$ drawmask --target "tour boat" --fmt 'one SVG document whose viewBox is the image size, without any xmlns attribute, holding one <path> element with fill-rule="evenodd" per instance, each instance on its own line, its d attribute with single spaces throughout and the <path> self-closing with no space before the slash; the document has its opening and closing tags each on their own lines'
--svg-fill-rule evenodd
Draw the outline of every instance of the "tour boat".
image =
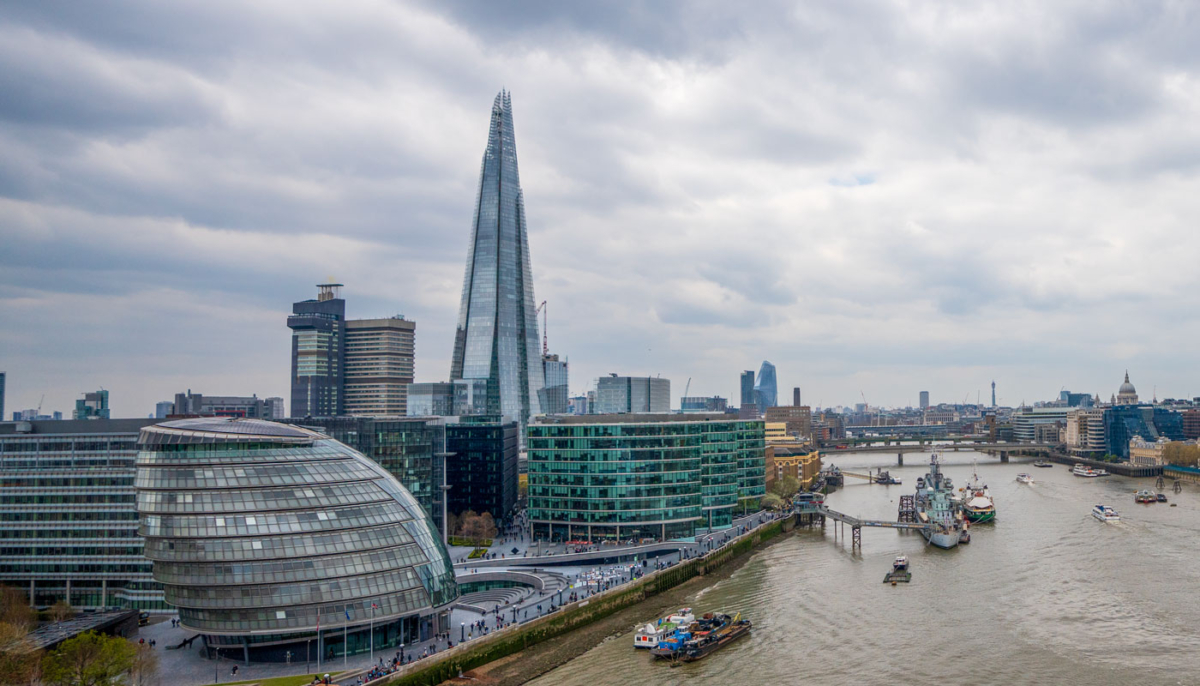
<svg viewBox="0 0 1200 686">
<path fill-rule="evenodd" d="M 1114 508 L 1102 504 L 1098 504 L 1093 508 L 1092 513 L 1094 517 L 1101 521 L 1108 522 L 1113 522 L 1121 520 L 1118 513 Z"/>
<path fill-rule="evenodd" d="M 1029 474 L 1025 473 L 1019 473 L 1016 477 L 1016 481 L 1026 484 L 1033 484 L 1034 482 L 1033 478 Z"/>
<path fill-rule="evenodd" d="M 996 514 L 995 505 L 987 486 L 979 481 L 977 473 L 973 473 L 973 479 L 966 485 L 962 507 L 968 520 L 973 523 L 981 523 L 994 521 Z"/>
<path fill-rule="evenodd" d="M 1108 476 L 1109 474 L 1105 469 L 1097 469 L 1081 464 L 1076 464 L 1071 472 L 1076 476 L 1091 478 L 1098 477 Z"/>
</svg>

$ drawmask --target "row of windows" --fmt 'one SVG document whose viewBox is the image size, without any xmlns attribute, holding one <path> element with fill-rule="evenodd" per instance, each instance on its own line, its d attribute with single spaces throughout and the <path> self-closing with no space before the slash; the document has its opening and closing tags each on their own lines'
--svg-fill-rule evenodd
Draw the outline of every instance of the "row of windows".
<svg viewBox="0 0 1200 686">
<path fill-rule="evenodd" d="M 140 540 L 134 525 L 127 528 L 66 528 L 62 529 L 20 528 L 13 528 L 0 531 L 0 542 L 27 539 L 52 541 L 62 539 L 121 539 L 136 538 Z"/>
<path fill-rule="evenodd" d="M 428 595 L 424 589 L 415 589 L 349 603 L 333 603 L 316 606 L 291 607 L 286 609 L 230 610 L 195 609 L 184 607 L 179 608 L 180 616 L 186 626 L 200 630 L 239 632 L 299 629 L 311 629 L 317 626 L 328 627 L 339 627 L 345 623 L 348 611 L 351 623 L 367 624 L 371 619 L 412 613 L 429 606 Z"/>
<path fill-rule="evenodd" d="M 320 440 L 310 445 L 288 447 L 275 443 L 196 443 L 156 446 L 154 450 L 144 450 L 137 455 L 137 464 L 148 466 L 160 465 L 199 466 L 238 463 L 254 464 L 258 463 L 307 462 L 318 458 L 345 459 L 350 457 L 346 450 L 330 441 Z"/>
<path fill-rule="evenodd" d="M 549 498 L 530 496 L 530 507 L 581 512 L 610 513 L 642 511 L 659 511 L 668 512 L 675 508 L 699 507 L 701 503 L 701 495 L 697 493 L 682 496 L 647 499 L 611 500 L 601 500 L 558 498 Z"/>
<path fill-rule="evenodd" d="M 155 568 L 156 577 L 165 583 L 181 584 L 218 585 L 290 582 L 364 574 L 411 566 L 424 562 L 425 558 L 415 544 L 401 547 L 371 552 L 356 552 L 345 555 L 232 564 L 214 564 L 210 563 L 184 564 L 158 561 Z"/>
<path fill-rule="evenodd" d="M 116 523 L 124 521 L 137 521 L 137 515 L 136 511 L 113 511 L 109 510 L 87 511 L 10 511 L 0 510 L 0 522 L 109 522 Z"/>
<path fill-rule="evenodd" d="M 45 453 L 60 452 L 94 452 L 135 451 L 137 447 L 137 438 L 123 439 L 83 439 L 69 440 L 55 439 L 51 440 L 35 439 L 16 439 L 0 440 L 0 453 L 21 453 L 40 452 Z"/>
<path fill-rule="evenodd" d="M 0 475 L 0 488 L 6 489 L 15 488 L 80 488 L 121 487 L 132 488 L 133 484 L 132 462 L 122 472 L 113 471 L 111 476 L 96 476 L 80 477 L 78 471 L 49 471 L 41 469 L 32 474 L 8 474 Z M 96 470 L 87 470 L 94 474 Z"/>
<path fill-rule="evenodd" d="M 17 505 L 62 504 L 100 504 L 135 503 L 135 497 L 132 491 L 126 494 L 78 493 L 69 495 L 57 494 L 50 494 L 28 495 L 12 493 L 0 493 L 0 508 Z"/>
<path fill-rule="evenodd" d="M 168 602 L 194 609 L 275 607 L 280 608 L 322 602 L 340 602 L 404 591 L 423 587 L 411 567 L 376 574 L 338 579 L 329 579 L 313 582 L 264 585 L 221 586 L 213 587 L 166 585 L 165 596 Z"/>
<path fill-rule="evenodd" d="M 637 512 L 596 512 L 553 509 L 538 507 L 531 501 L 529 512 L 529 519 L 534 522 L 545 521 L 585 524 L 651 524 L 688 519 L 699 519 L 703 514 L 700 506 L 676 510 L 660 510 Z"/>
<path fill-rule="evenodd" d="M 217 561 L 265 560 L 335 554 L 394 546 L 412 543 L 414 539 L 405 527 L 388 526 L 366 529 L 319 534 L 269 537 L 261 540 L 212 538 L 208 539 L 171 541 L 151 538 L 145 542 L 146 556 L 153 560 L 190 562 Z"/>
<path fill-rule="evenodd" d="M 682 496 L 701 493 L 699 485 L 694 483 L 665 487 L 643 488 L 634 487 L 622 488 L 601 487 L 597 488 L 557 487 L 538 485 L 532 485 L 528 486 L 528 492 L 531 497 L 545 497 L 599 499 L 607 500 L 609 499 Z M 736 483 L 732 486 L 736 492 Z"/>
<path fill-rule="evenodd" d="M 145 537 L 181 537 L 246 536 L 293 533 L 364 527 L 397 522 L 407 519 L 407 514 L 391 500 L 380 504 L 307 512 L 289 512 L 223 516 L 178 516 L 144 515 L 138 530 Z"/>
<path fill-rule="evenodd" d="M 282 510 L 358 504 L 386 499 L 386 495 L 371 482 L 354 483 L 286 489 L 264 489 L 197 492 L 155 492 L 143 491 L 137 495 L 137 509 L 142 512 L 181 513 L 218 513 L 225 512 Z"/>
<path fill-rule="evenodd" d="M 136 484 L 139 489 L 194 489 L 233 488 L 246 485 L 257 486 L 309 485 L 313 484 L 367 479 L 374 475 L 366 466 L 351 460 L 298 464 L 259 465 L 242 467 L 219 467 L 203 469 L 139 469 Z"/>
<path fill-rule="evenodd" d="M 151 563 L 144 559 L 132 559 L 105 561 L 90 558 L 86 560 L 71 561 L 27 560 L 15 561 L 0 561 L 0 574 L 6 578 L 25 578 L 56 574 L 79 574 L 112 575 L 143 573 L 149 574 L 151 570 Z"/>
<path fill-rule="evenodd" d="M 84 556 L 107 555 L 127 555 L 142 556 L 144 547 L 139 542 L 134 545 L 123 544 L 115 542 L 108 545 L 94 545 L 56 546 L 40 545 L 32 543 L 25 545 L 0 544 L 0 558 L 7 557 L 19 557 L 30 558 L 52 556 Z"/>
<path fill-rule="evenodd" d="M 704 473 L 693 471 L 628 475 L 598 474 L 591 474 L 584 472 L 576 472 L 569 474 L 529 471 L 529 485 L 582 486 L 597 486 L 620 487 L 666 485 L 704 482 Z"/>
</svg>

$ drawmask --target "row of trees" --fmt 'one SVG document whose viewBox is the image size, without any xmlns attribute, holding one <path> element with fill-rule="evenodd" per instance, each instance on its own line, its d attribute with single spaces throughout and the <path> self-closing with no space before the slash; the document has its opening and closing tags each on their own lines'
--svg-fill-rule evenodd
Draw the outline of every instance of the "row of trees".
<svg viewBox="0 0 1200 686">
<path fill-rule="evenodd" d="M 1164 447 L 1163 452 L 1164 458 L 1168 464 L 1179 466 L 1192 467 L 1197 467 L 1200 462 L 1200 446 L 1194 445 L 1190 445 L 1180 442 L 1171 442 Z"/>
<path fill-rule="evenodd" d="M 147 645 L 137 645 L 121 637 L 87 632 L 62 642 L 49 653 L 33 648 L 27 636 L 38 624 L 38 613 L 29 606 L 26 593 L 12 587 L 0 586 L 0 684 L 15 686 L 154 686 L 158 679 L 158 663 L 156 653 Z M 77 614 L 69 604 L 60 601 L 47 612 L 49 619 L 57 623 Z"/>
<path fill-rule="evenodd" d="M 452 513 L 448 515 L 447 528 L 451 535 L 460 538 L 467 539 L 476 547 L 481 546 L 498 535 L 498 529 L 491 513 L 487 512 L 479 514 L 472 510 L 467 510 L 457 515 Z"/>
</svg>

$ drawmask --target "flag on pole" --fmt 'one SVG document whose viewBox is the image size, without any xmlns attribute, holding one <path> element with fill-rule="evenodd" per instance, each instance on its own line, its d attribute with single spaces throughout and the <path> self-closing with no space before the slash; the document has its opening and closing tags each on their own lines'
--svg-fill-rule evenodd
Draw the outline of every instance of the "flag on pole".
<svg viewBox="0 0 1200 686">
<path fill-rule="evenodd" d="M 350 614 L 348 610 L 346 610 L 345 613 L 347 621 L 350 621 Z"/>
</svg>

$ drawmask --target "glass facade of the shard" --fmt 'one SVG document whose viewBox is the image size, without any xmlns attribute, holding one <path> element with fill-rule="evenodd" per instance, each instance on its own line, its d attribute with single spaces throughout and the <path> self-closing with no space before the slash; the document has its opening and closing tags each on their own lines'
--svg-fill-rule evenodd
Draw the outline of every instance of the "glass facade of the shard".
<svg viewBox="0 0 1200 686">
<path fill-rule="evenodd" d="M 451 370 L 451 379 L 487 379 L 486 412 L 518 420 L 523 428 L 529 417 L 541 413 L 538 393 L 544 386 L 523 199 L 518 172 L 510 94 L 501 91 L 493 104 L 487 145 L 483 158 Z"/>
</svg>

